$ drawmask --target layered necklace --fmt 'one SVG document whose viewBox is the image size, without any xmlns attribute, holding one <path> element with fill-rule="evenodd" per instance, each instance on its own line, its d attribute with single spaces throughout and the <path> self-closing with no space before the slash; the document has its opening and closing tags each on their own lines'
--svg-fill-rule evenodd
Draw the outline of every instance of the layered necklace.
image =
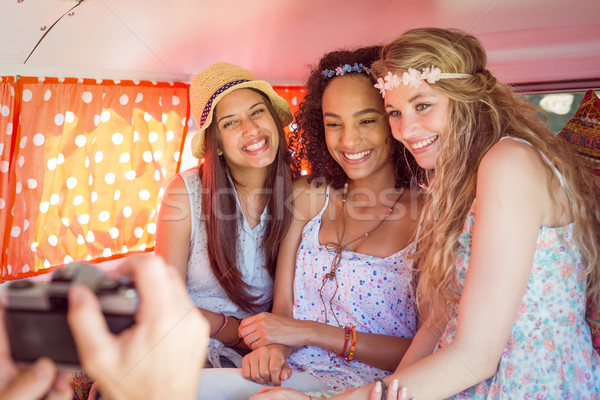
<svg viewBox="0 0 600 400">
<path fill-rule="evenodd" d="M 332 303 L 338 289 L 338 283 L 336 273 L 340 265 L 343 251 L 346 250 L 353 244 L 360 240 L 364 240 L 374 233 L 384 224 L 403 195 L 405 190 L 403 187 L 400 193 L 394 202 L 377 225 L 363 234 L 343 244 L 341 240 L 345 232 L 345 216 L 348 188 L 348 183 L 344 184 L 341 211 L 341 237 L 338 229 L 338 242 L 326 242 L 325 247 L 329 252 L 336 253 L 331 263 L 330 270 L 323 276 L 322 285 L 319 291 L 325 315 L 325 323 L 328 323 L 327 312 L 327 307 L 323 295 L 323 289 L 328 281 L 335 281 L 335 288 L 334 292 L 329 300 L 329 308 L 339 327 L 341 326 L 333 309 Z"/>
</svg>

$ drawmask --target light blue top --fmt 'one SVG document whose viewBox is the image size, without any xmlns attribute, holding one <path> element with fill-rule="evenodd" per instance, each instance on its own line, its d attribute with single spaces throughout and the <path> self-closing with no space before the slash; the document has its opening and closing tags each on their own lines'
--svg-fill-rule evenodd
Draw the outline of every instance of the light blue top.
<svg viewBox="0 0 600 400">
<path fill-rule="evenodd" d="M 217 281 L 210 267 L 208 258 L 206 229 L 201 210 L 201 183 L 199 173 L 199 167 L 194 167 L 179 174 L 184 180 L 189 195 L 192 224 L 191 228 L 190 245 L 186 281 L 188 292 L 195 306 L 217 313 L 224 313 L 229 316 L 233 316 L 239 319 L 245 318 L 253 314 L 242 310 L 228 298 L 225 292 Z M 265 262 L 262 245 L 266 224 L 266 207 L 261 216 L 259 224 L 251 229 L 246 219 L 242 217 L 239 225 L 241 228 L 238 232 L 238 267 L 244 280 L 251 288 L 250 294 L 260 296 L 260 303 L 272 298 L 273 282 L 268 272 L 264 266 Z M 271 308 L 269 303 L 256 312 L 267 311 Z M 236 199 L 239 207 L 239 200 L 236 193 Z"/>
</svg>

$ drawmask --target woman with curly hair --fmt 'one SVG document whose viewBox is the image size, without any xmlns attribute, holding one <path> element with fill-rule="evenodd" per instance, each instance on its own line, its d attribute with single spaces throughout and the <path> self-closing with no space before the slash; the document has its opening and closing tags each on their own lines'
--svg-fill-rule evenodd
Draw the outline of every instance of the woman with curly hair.
<svg viewBox="0 0 600 400">
<path fill-rule="evenodd" d="M 378 58 L 380 47 L 370 47 L 351 51 L 337 51 L 326 54 L 312 71 L 307 83 L 307 93 L 296 116 L 299 129 L 292 136 L 290 146 L 307 159 L 311 169 L 307 176 L 295 182 L 295 217 L 281 245 L 278 260 L 272 313 L 261 313 L 243 320 L 239 332 L 253 352 L 243 358 L 243 376 L 262 384 L 272 382 L 276 385 L 298 374 L 308 374 L 321 383 L 302 390 L 354 388 L 385 376 L 397 366 L 417 329 L 413 269 L 409 256 L 418 225 L 421 205 L 418 190 L 410 188 L 411 174 L 417 167 L 403 145 L 393 139 L 382 102 L 370 73 L 370 64 Z M 301 165 L 292 168 L 298 173 Z"/>
</svg>

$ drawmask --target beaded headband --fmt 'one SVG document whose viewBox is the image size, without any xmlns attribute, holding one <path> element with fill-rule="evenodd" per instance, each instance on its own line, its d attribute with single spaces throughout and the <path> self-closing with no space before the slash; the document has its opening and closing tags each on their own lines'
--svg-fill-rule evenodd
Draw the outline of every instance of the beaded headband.
<svg viewBox="0 0 600 400">
<path fill-rule="evenodd" d="M 386 90 L 391 90 L 400 86 L 400 84 L 416 88 L 425 80 L 431 85 L 441 79 L 459 78 L 470 78 L 472 75 L 464 73 L 442 73 L 439 68 L 433 66 L 430 68 L 423 68 L 421 73 L 416 69 L 408 68 L 408 72 L 404 72 L 401 77 L 390 72 L 383 78 L 378 78 L 374 87 L 379 89 L 383 98 L 385 98 Z"/>
<path fill-rule="evenodd" d="M 331 70 L 329 69 L 325 69 L 321 72 L 326 78 L 330 78 L 334 76 L 342 76 L 347 73 L 354 72 L 360 73 L 364 73 L 367 75 L 371 75 L 371 69 L 365 66 L 361 63 L 354 63 L 354 65 L 346 64 L 342 66 L 337 67 Z"/>
</svg>

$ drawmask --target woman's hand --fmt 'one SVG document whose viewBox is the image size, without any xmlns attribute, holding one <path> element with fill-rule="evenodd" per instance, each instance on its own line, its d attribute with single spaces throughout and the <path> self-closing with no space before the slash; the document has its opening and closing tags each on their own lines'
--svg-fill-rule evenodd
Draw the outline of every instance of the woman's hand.
<svg viewBox="0 0 600 400">
<path fill-rule="evenodd" d="M 407 388 L 400 388 L 398 380 L 394 379 L 391 384 L 387 389 L 387 393 L 383 393 L 383 383 L 380 381 L 376 382 L 372 390 L 370 395 L 369 400 L 408 400 Z"/>
<path fill-rule="evenodd" d="M 263 312 L 240 321 L 239 334 L 250 349 L 256 349 L 262 346 L 273 344 L 281 344 L 292 347 L 305 345 L 300 329 L 306 326 L 306 321 L 299 321 L 292 318 L 285 317 L 270 313 Z"/>
<path fill-rule="evenodd" d="M 258 393 L 250 398 L 250 400 L 308 400 L 311 398 L 305 394 L 286 387 L 273 387 L 265 386 L 260 389 Z"/>
<path fill-rule="evenodd" d="M 290 352 L 288 347 L 277 344 L 263 346 L 258 348 L 245 356 L 242 365 L 242 375 L 245 379 L 252 380 L 260 384 L 265 384 L 271 381 L 275 386 L 279 386 L 281 382 L 287 380 L 291 375 L 291 369 L 285 359 Z"/>
</svg>

